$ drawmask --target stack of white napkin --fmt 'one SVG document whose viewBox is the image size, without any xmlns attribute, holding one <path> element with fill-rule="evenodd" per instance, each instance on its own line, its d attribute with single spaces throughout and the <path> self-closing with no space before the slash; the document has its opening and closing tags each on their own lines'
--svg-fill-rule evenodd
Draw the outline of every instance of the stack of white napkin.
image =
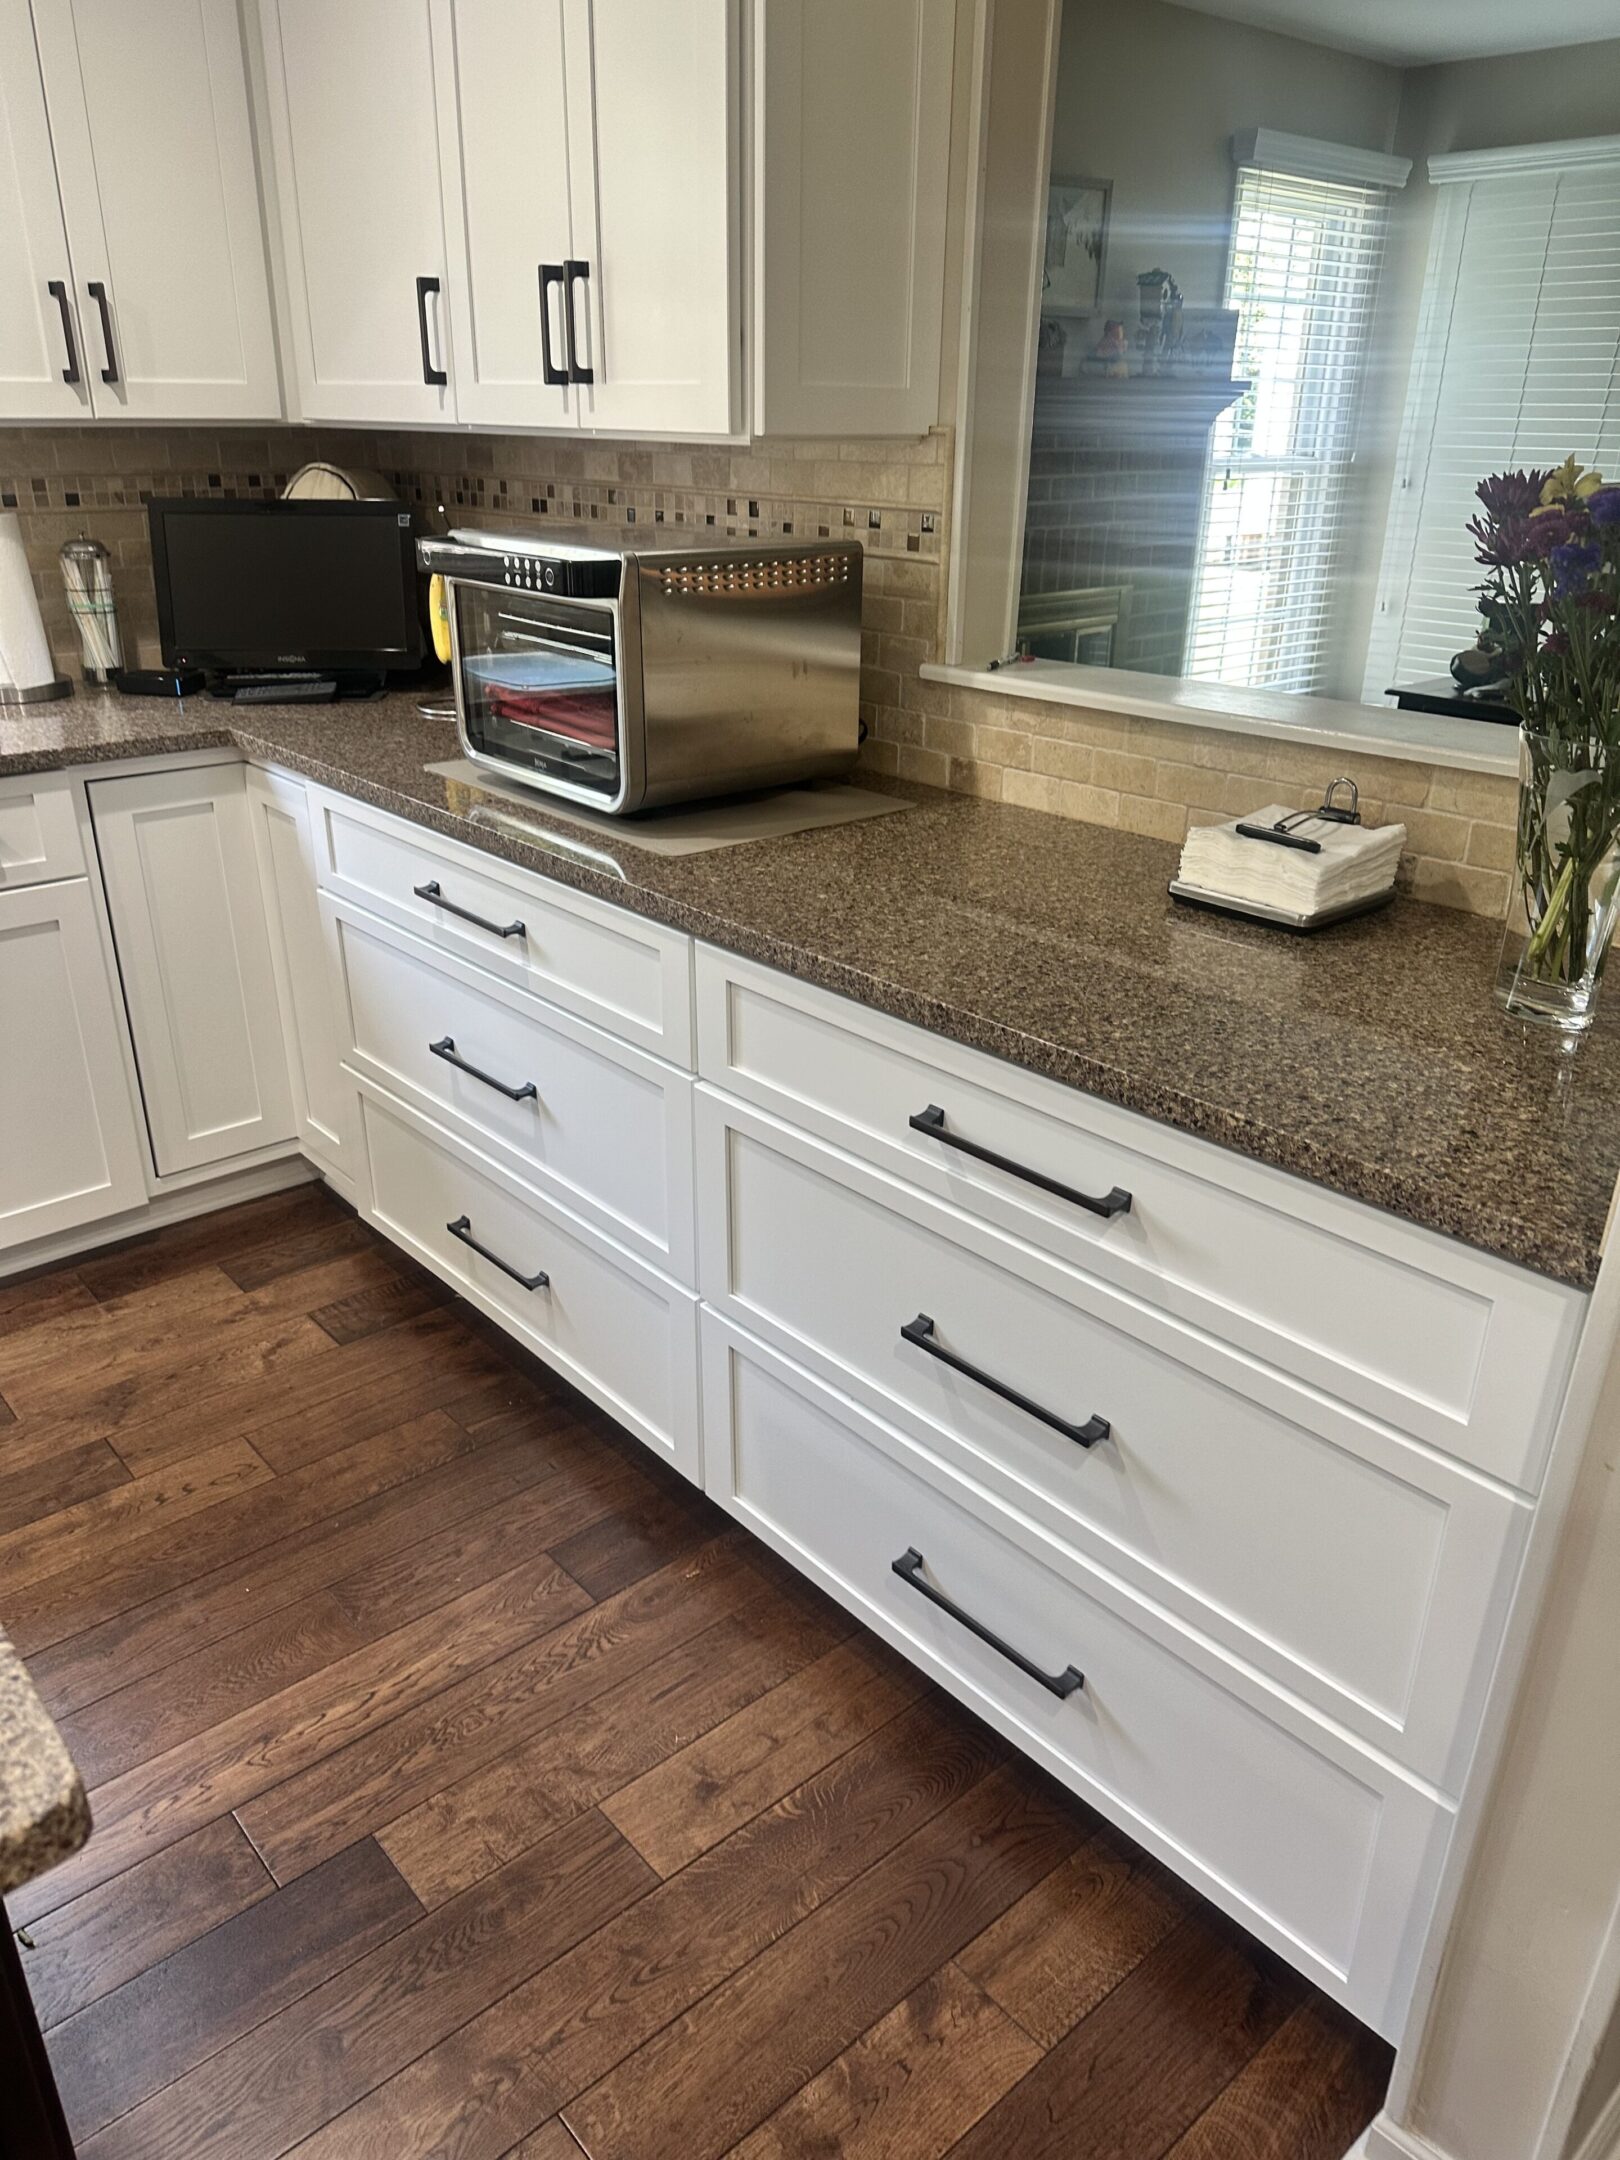
<svg viewBox="0 0 1620 2160">
<path fill-rule="evenodd" d="M 1319 843 L 1319 853 L 1240 835 L 1237 826 L 1271 827 L 1294 813 L 1275 803 L 1228 822 L 1192 828 L 1185 841 L 1180 863 L 1180 880 L 1211 895 L 1276 908 L 1306 917 L 1385 894 L 1393 886 L 1407 831 L 1401 823 L 1372 828 L 1310 816 L 1289 826 L 1290 836 Z"/>
</svg>

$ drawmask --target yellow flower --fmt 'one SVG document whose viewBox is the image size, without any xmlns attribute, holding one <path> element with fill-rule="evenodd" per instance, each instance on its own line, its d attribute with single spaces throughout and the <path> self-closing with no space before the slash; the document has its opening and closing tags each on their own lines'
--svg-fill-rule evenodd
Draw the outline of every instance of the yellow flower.
<svg viewBox="0 0 1620 2160">
<path fill-rule="evenodd" d="M 1585 472 L 1573 454 L 1550 474 L 1542 489 L 1540 510 L 1552 510 L 1569 502 L 1584 500 L 1604 485 L 1601 474 L 1595 471 Z"/>
</svg>

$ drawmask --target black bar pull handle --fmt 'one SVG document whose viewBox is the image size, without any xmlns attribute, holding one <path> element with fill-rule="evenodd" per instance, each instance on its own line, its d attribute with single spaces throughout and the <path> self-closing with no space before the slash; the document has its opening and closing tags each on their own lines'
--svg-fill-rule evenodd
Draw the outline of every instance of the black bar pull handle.
<svg viewBox="0 0 1620 2160">
<path fill-rule="evenodd" d="M 1047 1673 L 925 1580 L 923 1573 L 924 1557 L 918 1549 L 912 1547 L 891 1563 L 892 1571 L 932 1603 L 1049 1692 L 1063 1700 L 1085 1687 L 1084 1675 L 1072 1663 L 1057 1675 Z"/>
<path fill-rule="evenodd" d="M 1094 1415 L 1077 1424 L 1045 1408 L 1017 1390 L 959 1357 L 938 1342 L 933 1318 L 921 1313 L 900 1328 L 903 1339 L 1087 1450 L 1110 1435 L 1110 1421 Z"/>
<path fill-rule="evenodd" d="M 576 321 L 575 292 L 579 284 L 589 284 L 590 264 L 586 260 L 569 259 L 562 265 L 565 284 L 564 326 L 567 364 L 569 379 L 575 383 L 590 384 L 595 380 L 594 369 L 581 366 L 578 359 Z"/>
<path fill-rule="evenodd" d="M 421 358 L 424 384 L 443 388 L 450 381 L 447 372 L 433 365 L 427 310 L 427 298 L 429 294 L 438 295 L 441 291 L 441 282 L 437 277 L 418 276 L 415 282 L 421 351 Z"/>
<path fill-rule="evenodd" d="M 102 381 L 110 385 L 119 382 L 119 376 L 110 307 L 105 284 L 99 281 L 90 281 L 87 285 L 88 294 L 98 304 L 106 361 L 100 372 Z"/>
<path fill-rule="evenodd" d="M 493 922 L 455 903 L 443 894 L 439 881 L 434 880 L 412 888 L 414 895 L 428 902 L 441 910 L 504 939 L 514 937 L 526 940 L 526 924 L 518 919 L 504 925 Z"/>
<path fill-rule="evenodd" d="M 48 281 L 47 290 L 59 305 L 68 365 L 62 370 L 62 380 L 68 385 L 77 385 L 82 379 L 70 302 L 65 281 L 57 279 Z"/>
<path fill-rule="evenodd" d="M 429 1052 L 513 1101 L 538 1100 L 537 1086 L 531 1081 L 515 1087 L 468 1062 L 457 1053 L 453 1037 L 447 1036 L 428 1045 Z"/>
<path fill-rule="evenodd" d="M 533 1291 L 549 1287 L 550 1277 L 546 1271 L 540 1270 L 527 1276 L 477 1240 L 471 1232 L 470 1218 L 464 1214 L 445 1225 L 449 1233 L 526 1290 Z"/>
<path fill-rule="evenodd" d="M 546 385 L 565 386 L 571 379 L 567 368 L 556 366 L 552 340 L 551 295 L 554 289 L 561 291 L 564 285 L 564 270 L 562 265 L 541 263 L 538 268 L 543 378 Z"/>
<path fill-rule="evenodd" d="M 910 1128 L 1107 1219 L 1130 1211 L 1133 1204 L 1132 1193 L 1116 1186 L 1103 1196 L 1086 1194 L 974 1142 L 946 1130 L 946 1114 L 942 1108 L 931 1103 L 920 1112 L 912 1114 L 908 1121 Z"/>
</svg>

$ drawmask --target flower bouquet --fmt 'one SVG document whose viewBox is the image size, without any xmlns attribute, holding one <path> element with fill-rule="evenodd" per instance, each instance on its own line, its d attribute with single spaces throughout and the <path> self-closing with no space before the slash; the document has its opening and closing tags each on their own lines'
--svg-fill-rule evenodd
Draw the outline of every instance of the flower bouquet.
<svg viewBox="0 0 1620 2160">
<path fill-rule="evenodd" d="M 1476 490 L 1484 511 L 1468 527 L 1488 574 L 1478 593 L 1489 636 L 1499 647 L 1521 721 L 1521 782 L 1516 851 L 1518 890 L 1504 938 L 1497 994 L 1511 1012 L 1577 1032 L 1589 1026 L 1620 899 L 1620 489 L 1571 459 L 1555 470 L 1495 474 Z"/>
</svg>

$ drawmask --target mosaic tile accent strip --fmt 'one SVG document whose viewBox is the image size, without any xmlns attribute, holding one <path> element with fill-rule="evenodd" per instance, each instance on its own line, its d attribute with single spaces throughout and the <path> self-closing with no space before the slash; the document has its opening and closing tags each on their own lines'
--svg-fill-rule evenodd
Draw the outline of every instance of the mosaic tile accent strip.
<svg viewBox="0 0 1620 2160">
<path fill-rule="evenodd" d="M 270 497 L 300 464 L 316 458 L 378 470 L 410 501 L 448 520 L 539 532 L 556 523 L 665 527 L 723 538 L 861 538 L 866 554 L 861 715 L 868 731 L 862 759 L 871 770 L 1176 841 L 1190 826 L 1278 799 L 1306 807 L 1340 768 L 1356 777 L 1370 814 L 1404 819 L 1411 835 L 1400 882 L 1425 900 L 1496 916 L 1506 909 L 1517 793 L 1512 781 L 1388 759 L 1342 757 L 1303 746 L 1077 710 L 924 682 L 919 669 L 943 650 L 945 576 L 950 544 L 951 431 L 939 428 L 919 440 L 846 443 L 770 439 L 740 447 L 411 431 L 131 429 L 0 430 L 0 502 L 19 509 L 52 649 L 64 671 L 77 673 L 78 656 L 55 557 L 64 539 L 85 530 L 110 547 L 125 650 L 147 665 L 159 658 L 144 501 L 152 493 Z"/>
</svg>

